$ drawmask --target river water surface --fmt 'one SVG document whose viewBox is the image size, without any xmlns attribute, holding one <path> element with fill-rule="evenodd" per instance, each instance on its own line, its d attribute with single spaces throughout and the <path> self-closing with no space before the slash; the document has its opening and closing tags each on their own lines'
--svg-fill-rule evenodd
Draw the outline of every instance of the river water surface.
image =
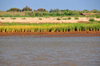
<svg viewBox="0 0 100 66">
<path fill-rule="evenodd" d="M 45 37 L 23 36 L 0 36 L 0 66 L 100 66 L 100 37 Z"/>
</svg>

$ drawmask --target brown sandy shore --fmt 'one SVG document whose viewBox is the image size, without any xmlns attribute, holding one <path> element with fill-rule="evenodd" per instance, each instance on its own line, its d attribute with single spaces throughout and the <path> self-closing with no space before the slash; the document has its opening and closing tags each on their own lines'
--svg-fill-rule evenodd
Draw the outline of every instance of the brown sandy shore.
<svg viewBox="0 0 100 66">
<path fill-rule="evenodd" d="M 10 33 L 6 32 L 0 32 L 0 36 L 8 36 L 17 35 L 22 36 L 20 35 L 31 36 L 32 35 L 38 37 L 36 36 L 41 37 L 89 37 L 96 36 L 100 36 L 100 31 L 72 31 L 70 32 L 8 32 Z"/>
</svg>

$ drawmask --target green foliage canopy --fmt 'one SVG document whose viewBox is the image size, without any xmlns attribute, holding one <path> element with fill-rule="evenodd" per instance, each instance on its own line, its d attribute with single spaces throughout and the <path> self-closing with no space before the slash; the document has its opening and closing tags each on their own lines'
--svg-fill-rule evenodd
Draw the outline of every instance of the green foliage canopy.
<svg viewBox="0 0 100 66">
<path fill-rule="evenodd" d="M 27 6 L 23 8 L 22 11 L 31 11 L 33 10 L 29 7 Z"/>
<path fill-rule="evenodd" d="M 14 11 L 18 12 L 22 10 L 18 8 L 9 8 L 11 9 L 7 10 L 7 12 L 12 12 L 10 11 L 16 12 Z"/>
</svg>

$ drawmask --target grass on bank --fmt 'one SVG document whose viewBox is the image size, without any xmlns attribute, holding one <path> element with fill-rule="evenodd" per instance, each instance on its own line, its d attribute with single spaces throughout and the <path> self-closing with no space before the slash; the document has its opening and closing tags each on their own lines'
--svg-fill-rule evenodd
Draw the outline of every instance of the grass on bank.
<svg viewBox="0 0 100 66">
<path fill-rule="evenodd" d="M 75 20 L 78 20 L 80 18 L 76 17 L 75 16 Z"/>
<path fill-rule="evenodd" d="M 3 20 L 4 20 L 4 17 L 0 18 Z"/>
<path fill-rule="evenodd" d="M 100 15 L 97 15 L 96 18 L 100 18 Z"/>
<path fill-rule="evenodd" d="M 76 31 L 100 31 L 100 23 L 99 22 L 97 23 L 90 23 L 86 24 L 80 23 L 71 23 L 73 24 L 69 23 L 56 23 L 58 24 L 54 23 L 47 23 L 43 24 L 45 23 L 41 24 L 29 24 L 31 23 L 24 24 L 10 23 L 6 23 L 7 25 L 6 26 L 4 25 L 0 26 L 0 32 L 63 32 Z"/>
<path fill-rule="evenodd" d="M 62 20 L 67 20 L 67 18 L 63 18 Z"/>
<path fill-rule="evenodd" d="M 22 18 L 22 20 L 25 20 L 27 18 Z"/>
<path fill-rule="evenodd" d="M 11 19 L 15 20 L 16 18 L 15 17 L 11 17 Z"/>
<path fill-rule="evenodd" d="M 66 18 L 69 20 L 72 18 L 70 17 Z"/>
<path fill-rule="evenodd" d="M 57 18 L 57 20 L 61 20 L 61 18 Z"/>
<path fill-rule="evenodd" d="M 39 20 L 42 20 L 42 18 L 39 18 Z"/>
<path fill-rule="evenodd" d="M 91 21 L 93 21 L 91 22 L 95 21 L 92 17 L 91 19 L 88 20 Z"/>
</svg>

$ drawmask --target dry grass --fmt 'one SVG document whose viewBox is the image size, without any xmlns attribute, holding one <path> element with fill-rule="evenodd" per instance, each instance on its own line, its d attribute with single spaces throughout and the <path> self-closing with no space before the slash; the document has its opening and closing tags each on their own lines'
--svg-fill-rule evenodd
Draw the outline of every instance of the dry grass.
<svg viewBox="0 0 100 66">
<path fill-rule="evenodd" d="M 0 15 L 13 15 L 11 16 L 18 15 L 25 16 L 25 13 L 23 12 L 10 12 L 0 11 Z"/>
</svg>

